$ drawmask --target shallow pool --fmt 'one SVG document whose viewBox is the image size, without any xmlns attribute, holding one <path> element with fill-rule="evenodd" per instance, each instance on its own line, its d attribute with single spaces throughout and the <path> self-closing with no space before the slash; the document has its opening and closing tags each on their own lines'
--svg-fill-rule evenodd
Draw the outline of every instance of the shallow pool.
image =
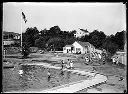
<svg viewBox="0 0 128 94">
<path fill-rule="evenodd" d="M 63 71 L 56 69 L 51 69 L 36 65 L 23 65 L 18 67 L 13 68 L 3 69 L 3 76 L 2 80 L 3 92 L 12 91 L 23 91 L 28 90 L 26 91 L 31 90 L 42 90 L 58 86 L 72 82 L 80 81 L 81 80 L 86 79 L 89 77 L 75 74 L 70 73 L 72 72 L 67 71 Z M 21 70 L 24 72 L 19 74 L 19 70 Z"/>
</svg>

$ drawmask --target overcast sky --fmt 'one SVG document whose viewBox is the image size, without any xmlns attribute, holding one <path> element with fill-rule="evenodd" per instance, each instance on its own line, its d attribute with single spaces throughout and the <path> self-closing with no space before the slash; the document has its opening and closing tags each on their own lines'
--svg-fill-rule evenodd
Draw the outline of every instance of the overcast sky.
<svg viewBox="0 0 128 94">
<path fill-rule="evenodd" d="M 12 32 L 16 32 L 20 33 L 21 31 L 21 22 L 22 22 L 22 28 L 24 32 L 27 27 L 37 27 L 39 31 L 40 30 L 45 28 L 48 29 L 53 26 L 58 25 L 61 29 L 62 30 L 68 30 L 66 31 L 76 30 L 79 28 L 86 29 L 90 32 L 91 32 L 96 29 L 100 30 L 98 31 L 102 31 L 107 35 L 114 34 L 123 30 L 126 30 L 126 8 L 125 4 L 121 3 L 76 3 L 34 3 L 30 2 L 21 3 L 9 2 L 7 3 L 3 3 L 3 30 L 5 31 Z M 23 22 L 23 18 L 22 21 L 21 21 L 21 8 L 24 13 L 27 19 L 28 20 L 26 24 Z"/>
</svg>

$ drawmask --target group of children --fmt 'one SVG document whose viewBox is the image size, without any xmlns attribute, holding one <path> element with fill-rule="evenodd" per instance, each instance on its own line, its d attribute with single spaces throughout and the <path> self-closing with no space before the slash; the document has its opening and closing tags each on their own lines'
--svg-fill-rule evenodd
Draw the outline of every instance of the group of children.
<svg viewBox="0 0 128 94">
<path fill-rule="evenodd" d="M 62 61 L 61 59 L 61 65 L 62 69 L 66 68 L 69 69 L 73 69 L 73 63 L 69 58 L 66 64 L 63 59 Z"/>
</svg>

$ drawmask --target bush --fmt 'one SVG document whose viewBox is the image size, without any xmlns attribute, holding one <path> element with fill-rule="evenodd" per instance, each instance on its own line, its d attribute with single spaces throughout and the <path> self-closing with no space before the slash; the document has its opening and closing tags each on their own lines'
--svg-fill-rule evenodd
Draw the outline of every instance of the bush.
<svg viewBox="0 0 128 94">
<path fill-rule="evenodd" d="M 28 45 L 24 44 L 22 48 L 22 52 L 23 58 L 27 58 L 30 53 L 30 47 Z"/>
</svg>

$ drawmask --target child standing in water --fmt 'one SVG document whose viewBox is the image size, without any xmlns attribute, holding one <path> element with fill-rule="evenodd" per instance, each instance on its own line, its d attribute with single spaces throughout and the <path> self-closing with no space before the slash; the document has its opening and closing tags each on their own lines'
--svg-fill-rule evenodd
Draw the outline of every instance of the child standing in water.
<svg viewBox="0 0 128 94">
<path fill-rule="evenodd" d="M 73 63 L 70 59 L 70 68 L 73 69 Z"/>
<path fill-rule="evenodd" d="M 68 59 L 66 66 L 66 68 L 70 68 L 70 60 Z"/>
<path fill-rule="evenodd" d="M 49 68 L 47 73 L 48 77 L 48 81 L 49 83 L 51 76 L 50 71 Z"/>
<path fill-rule="evenodd" d="M 61 70 L 64 69 L 64 60 L 61 60 Z"/>
</svg>

